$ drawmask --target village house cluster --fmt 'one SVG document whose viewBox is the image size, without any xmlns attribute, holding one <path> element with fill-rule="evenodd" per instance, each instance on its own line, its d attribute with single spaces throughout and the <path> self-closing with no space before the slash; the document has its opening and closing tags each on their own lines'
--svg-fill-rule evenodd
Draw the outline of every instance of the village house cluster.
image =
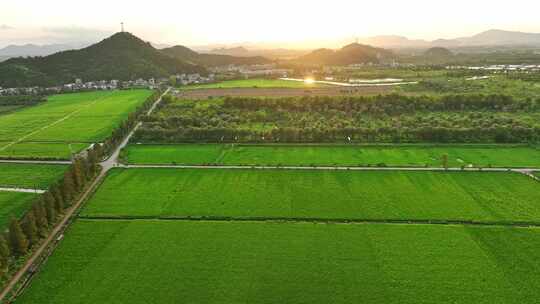
<svg viewBox="0 0 540 304">
<path fill-rule="evenodd" d="M 197 73 L 193 74 L 178 74 L 174 76 L 176 80 L 176 84 L 181 85 L 202 84 L 207 83 L 211 83 L 215 81 L 215 74 L 211 74 L 206 77 L 201 75 Z"/>
<path fill-rule="evenodd" d="M 0 87 L 0 95 L 28 95 L 49 94 L 67 92 L 98 90 L 132 89 L 133 88 L 146 88 L 153 89 L 157 88 L 161 85 L 167 83 L 168 79 L 164 78 L 158 79 L 151 78 L 149 79 L 139 79 L 130 81 L 106 80 L 83 82 L 82 79 L 76 79 L 74 83 L 70 83 L 58 86 L 48 87 L 36 87 L 4 88 Z"/>
<path fill-rule="evenodd" d="M 212 72 L 232 76 L 242 76 L 247 78 L 254 77 L 263 76 L 267 76 L 288 77 L 294 70 L 290 69 L 277 68 L 275 64 L 258 64 L 254 65 L 231 65 L 216 67 L 211 69 Z"/>
</svg>

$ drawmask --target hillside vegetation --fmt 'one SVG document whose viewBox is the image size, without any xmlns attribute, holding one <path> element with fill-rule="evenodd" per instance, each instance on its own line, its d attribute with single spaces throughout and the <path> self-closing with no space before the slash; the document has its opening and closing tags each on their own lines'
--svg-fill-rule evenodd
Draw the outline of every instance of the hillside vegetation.
<svg viewBox="0 0 540 304">
<path fill-rule="evenodd" d="M 184 46 L 175 46 L 170 48 L 162 49 L 161 52 L 174 58 L 190 63 L 207 67 L 223 66 L 228 65 L 250 65 L 271 63 L 272 61 L 266 58 L 258 56 L 248 57 L 240 57 L 227 55 L 211 54 L 204 54 L 198 53 Z"/>
<path fill-rule="evenodd" d="M 58 53 L 45 57 L 15 58 L 0 63 L 0 86 L 13 87 L 41 85 L 42 86 L 55 85 L 72 82 L 78 77 L 86 81 L 101 80 L 127 80 L 140 78 L 167 77 L 172 74 L 179 73 L 205 72 L 204 68 L 196 65 L 184 62 L 166 55 L 157 50 L 147 43 L 127 32 L 120 32 L 92 46 L 79 50 L 71 50 Z"/>
<path fill-rule="evenodd" d="M 170 98 L 166 98 L 159 111 L 145 120 L 143 127 L 135 134 L 135 140 L 142 142 L 278 142 L 408 142 L 504 143 L 535 142 L 540 141 L 540 103 L 535 100 L 516 100 L 506 95 L 476 95 L 419 96 L 392 95 L 367 97 L 314 97 L 292 98 L 229 98 L 199 102 Z"/>
<path fill-rule="evenodd" d="M 318 49 L 293 61 L 296 63 L 310 65 L 332 65 L 341 66 L 354 64 L 371 63 L 379 63 L 381 60 L 392 57 L 392 52 L 384 49 L 372 47 L 372 46 L 353 43 L 338 50 L 324 49 Z"/>
</svg>

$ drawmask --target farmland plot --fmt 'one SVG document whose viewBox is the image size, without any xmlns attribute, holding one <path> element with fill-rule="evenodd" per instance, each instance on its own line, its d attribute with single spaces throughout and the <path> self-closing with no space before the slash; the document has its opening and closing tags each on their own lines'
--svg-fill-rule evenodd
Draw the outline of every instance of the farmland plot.
<svg viewBox="0 0 540 304">
<path fill-rule="evenodd" d="M 35 188 L 40 189 L 46 189 L 50 184 L 59 180 L 63 175 L 67 168 L 67 166 L 61 165 L 31 164 L 8 164 L 0 163 L 0 186 L 9 187 Z"/>
<path fill-rule="evenodd" d="M 531 303 L 540 296 L 540 234 L 539 229 L 418 225 L 387 225 L 229 222 L 207 222 L 148 220 L 121 221 L 93 220 L 78 220 L 58 249 L 16 303 L 56 303 L 348 303 Z"/>
<path fill-rule="evenodd" d="M 70 148 L 80 148 L 86 146 L 90 143 L 103 140 L 133 111 L 144 102 L 151 92 L 147 90 L 134 90 L 130 91 L 104 91 L 56 95 L 49 98 L 47 102 L 41 105 L 25 109 L 9 114 L 0 117 L 0 157 L 10 157 L 25 156 L 25 147 L 30 144 L 53 145 L 62 144 L 61 152 L 59 147 L 51 148 L 49 152 L 29 157 L 42 157 L 59 158 L 65 158 L 67 149 L 70 143 L 76 144 Z M 41 152 L 48 149 L 41 147 Z"/>
<path fill-rule="evenodd" d="M 129 145 L 125 152 L 125 157 L 129 163 L 140 164 L 175 164 L 198 165 L 205 164 L 246 165 L 327 166 L 339 165 L 346 166 L 374 166 L 378 165 L 397 166 L 419 166 L 442 167 L 443 154 L 448 156 L 448 165 L 452 167 L 470 166 L 481 167 L 540 167 L 540 150 L 531 147 L 518 145 L 378 145 L 260 145 L 180 144 L 178 145 Z"/>
<path fill-rule="evenodd" d="M 540 193 L 537 182 L 523 175 L 515 173 L 459 172 L 382 172 L 317 170 L 261 170 L 239 169 L 230 170 L 216 169 L 114 169 L 82 212 L 83 217 L 199 217 L 327 219 L 346 220 L 450 220 L 492 222 L 540 222 Z"/>
</svg>

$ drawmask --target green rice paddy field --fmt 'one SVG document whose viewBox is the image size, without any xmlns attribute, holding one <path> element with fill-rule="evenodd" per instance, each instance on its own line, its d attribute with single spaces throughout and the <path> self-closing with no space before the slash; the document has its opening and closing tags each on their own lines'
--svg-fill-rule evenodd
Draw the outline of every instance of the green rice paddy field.
<svg viewBox="0 0 540 304">
<path fill-rule="evenodd" d="M 57 95 L 49 97 L 47 102 L 43 104 L 0 116 L 0 157 L 61 158 L 68 158 L 70 154 L 69 143 L 74 143 L 70 149 L 76 152 L 85 147 L 90 143 L 103 140 L 133 111 L 144 102 L 152 92 L 148 90 L 131 90 L 127 91 L 103 91 Z M 35 154 L 28 150 L 39 150 Z M 36 143 L 40 143 L 38 147 Z"/>
<path fill-rule="evenodd" d="M 274 223 L 264 222 L 208 222 L 149 220 L 119 221 L 97 220 L 78 220 L 28 288 L 17 300 L 16 304 L 112 303 L 339 303 L 534 303 L 540 296 L 540 230 L 533 228 L 517 228 L 423 225 Z"/>
<path fill-rule="evenodd" d="M 49 185 L 61 179 L 68 166 L 66 165 L 56 165 L 34 164 L 14 164 L 0 163 L 0 187 L 17 187 L 37 189 L 47 189 Z"/>
<path fill-rule="evenodd" d="M 90 146 L 88 143 L 72 143 L 52 142 L 48 143 L 44 142 L 21 142 L 7 147 L 0 151 L 0 158 L 19 159 L 44 159 L 65 160 L 70 159 L 72 155 Z"/>
<path fill-rule="evenodd" d="M 278 218 L 370 220 L 456 220 L 486 222 L 540 222 L 540 186 L 537 181 L 519 173 L 455 172 L 430 172 L 298 170 L 204 169 L 114 169 L 81 213 L 86 217 L 184 217 Z"/>
<path fill-rule="evenodd" d="M 345 145 L 249 145 L 195 144 L 182 144 L 178 145 L 129 145 L 124 152 L 124 157 L 128 163 L 137 164 L 184 164 L 189 165 L 212 164 L 235 165 L 274 165 L 307 166 L 313 165 L 326 166 L 340 165 L 349 166 L 360 166 L 384 164 L 390 166 L 421 166 L 442 167 L 442 156 L 447 154 L 449 167 L 474 166 L 486 167 L 490 165 L 494 167 L 535 167 L 540 168 L 540 150 L 529 146 L 497 145 L 429 145 L 375 146 Z"/>
<path fill-rule="evenodd" d="M 33 201 L 37 196 L 37 194 L 27 193 L 12 192 L 8 192 L 0 191 L 0 230 L 6 227 L 11 217 L 15 217 L 20 218 L 28 209 L 31 205 Z"/>
<path fill-rule="evenodd" d="M 195 89 L 220 89 L 243 88 L 309 88 L 325 86 L 326 85 L 314 84 L 308 84 L 304 82 L 282 80 L 276 79 L 247 79 L 243 80 L 236 80 L 224 81 L 216 83 L 196 85 L 190 85 L 181 88 L 191 90 Z"/>
</svg>

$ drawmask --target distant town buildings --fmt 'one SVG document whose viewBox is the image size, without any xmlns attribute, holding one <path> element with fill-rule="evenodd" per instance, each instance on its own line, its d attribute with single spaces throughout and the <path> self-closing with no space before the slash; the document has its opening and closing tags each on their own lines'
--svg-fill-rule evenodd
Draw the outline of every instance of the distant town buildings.
<svg viewBox="0 0 540 304">
<path fill-rule="evenodd" d="M 269 76 L 284 77 L 288 77 L 294 70 L 290 69 L 277 68 L 275 64 L 258 64 L 254 65 L 230 65 L 211 68 L 212 72 L 222 74 L 238 74 L 244 77 L 250 78 L 251 77 Z"/>
<path fill-rule="evenodd" d="M 210 83 L 215 81 L 215 74 L 211 74 L 205 77 L 197 73 L 193 74 L 179 74 L 175 75 L 177 84 L 180 85 L 202 84 L 206 83 Z"/>
<path fill-rule="evenodd" d="M 498 65 L 476 66 L 447 66 L 446 69 L 451 70 L 475 70 L 496 71 L 523 71 L 540 72 L 540 65 L 534 65 L 522 64 L 520 65 Z"/>
<path fill-rule="evenodd" d="M 32 87 L 10 88 L 4 88 L 0 87 L 0 95 L 27 95 L 50 94 L 66 92 L 101 90 L 132 89 L 133 88 L 146 88 L 153 89 L 157 88 L 161 85 L 167 83 L 168 79 L 164 78 L 160 79 L 139 79 L 132 81 L 106 80 L 84 82 L 79 78 L 72 83 L 65 84 L 60 86 L 46 87 Z"/>
</svg>

